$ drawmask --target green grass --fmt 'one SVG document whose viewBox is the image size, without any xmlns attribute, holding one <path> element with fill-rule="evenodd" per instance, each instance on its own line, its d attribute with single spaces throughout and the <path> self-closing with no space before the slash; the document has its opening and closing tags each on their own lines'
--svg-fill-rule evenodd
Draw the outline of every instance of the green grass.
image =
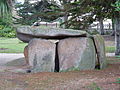
<svg viewBox="0 0 120 90">
<path fill-rule="evenodd" d="M 120 84 L 120 78 L 117 78 L 117 81 L 113 83 L 116 83 Z"/>
<path fill-rule="evenodd" d="M 0 53 L 23 53 L 23 51 L 24 47 L 28 44 L 26 43 L 24 43 L 16 38 L 6 38 L 0 37 L 0 48 L 4 48 L 7 50 L 0 50 Z M 105 47 L 106 51 L 106 53 L 114 53 L 115 51 L 115 47 L 113 46 L 108 46 L 110 47 Z"/>
<path fill-rule="evenodd" d="M 113 46 L 108 46 L 110 47 L 105 47 L 106 53 L 114 53 L 115 51 L 115 47 Z"/>
<path fill-rule="evenodd" d="M 87 87 L 89 90 L 101 90 L 101 88 L 95 83 L 93 83 Z"/>
<path fill-rule="evenodd" d="M 0 37 L 0 53 L 23 53 L 24 48 L 27 44 L 28 43 L 24 43 L 19 40 L 16 38 L 5 38 L 1 37 L 3 38 Z M 5 50 L 1 50 L 1 48 L 3 49 Z"/>
</svg>

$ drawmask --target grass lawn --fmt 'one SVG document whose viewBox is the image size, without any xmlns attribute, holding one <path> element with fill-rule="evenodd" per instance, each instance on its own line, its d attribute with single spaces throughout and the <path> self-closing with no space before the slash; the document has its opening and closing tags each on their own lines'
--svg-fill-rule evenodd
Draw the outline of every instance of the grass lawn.
<svg viewBox="0 0 120 90">
<path fill-rule="evenodd" d="M 24 48 L 27 44 L 28 43 L 24 43 L 16 38 L 6 38 L 0 37 L 0 53 L 23 53 Z"/>
<path fill-rule="evenodd" d="M 115 51 L 115 47 L 113 46 L 107 46 L 105 47 L 106 53 L 114 53 Z"/>
<path fill-rule="evenodd" d="M 27 44 L 28 43 L 24 43 L 16 38 L 6 38 L 0 37 L 0 53 L 23 53 L 23 50 L 24 48 Z M 114 53 L 115 51 L 115 47 L 113 46 L 106 46 L 105 49 L 106 49 L 106 53 Z"/>
</svg>

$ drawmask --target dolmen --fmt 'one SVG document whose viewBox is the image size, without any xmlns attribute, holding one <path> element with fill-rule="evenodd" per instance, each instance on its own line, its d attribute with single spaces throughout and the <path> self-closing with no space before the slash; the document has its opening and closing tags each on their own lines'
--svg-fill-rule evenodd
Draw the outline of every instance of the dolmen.
<svg viewBox="0 0 120 90">
<path fill-rule="evenodd" d="M 51 28 L 29 27 L 31 26 L 22 26 L 17 28 L 17 37 L 22 41 L 27 43 L 29 44 L 25 47 L 24 52 L 25 58 L 27 63 L 31 66 L 30 71 L 31 72 L 60 72 L 64 71 L 81 70 L 92 70 L 96 68 L 102 69 L 106 67 L 105 48 L 104 40 L 102 36 L 100 35 L 90 35 L 85 31 L 69 29 Z"/>
</svg>

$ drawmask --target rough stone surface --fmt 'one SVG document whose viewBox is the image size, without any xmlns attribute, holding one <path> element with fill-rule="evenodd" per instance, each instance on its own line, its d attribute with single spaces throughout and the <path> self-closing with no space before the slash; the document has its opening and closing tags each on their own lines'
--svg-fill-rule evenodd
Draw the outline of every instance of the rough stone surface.
<svg viewBox="0 0 120 90">
<path fill-rule="evenodd" d="M 29 45 L 25 46 L 24 51 L 24 55 L 26 63 L 27 64 L 29 64 L 28 55 L 28 46 Z"/>
<path fill-rule="evenodd" d="M 58 49 L 59 61 L 60 71 L 73 70 L 90 70 L 95 68 L 95 65 L 96 57 L 94 44 L 92 39 L 83 37 L 79 37 L 81 38 L 69 38 L 62 40 L 61 39 L 59 43 L 58 44 Z"/>
<path fill-rule="evenodd" d="M 53 43 L 47 40 L 39 39 L 34 39 L 30 41 L 28 45 L 28 53 L 29 65 L 33 67 L 31 69 L 32 71 L 33 72 L 54 72 L 55 62 L 55 51 L 56 45 Z"/>
<path fill-rule="evenodd" d="M 94 36 L 94 40 L 96 48 L 97 52 L 96 50 L 98 58 L 98 62 L 100 66 L 100 69 L 102 69 L 106 67 L 106 60 L 105 51 L 105 47 L 104 38 L 100 35 L 98 34 Z"/>
<path fill-rule="evenodd" d="M 26 26 L 22 27 L 18 27 L 17 30 L 17 37 L 21 40 L 25 42 L 29 42 L 31 39 L 36 38 L 51 39 L 62 39 L 68 37 L 76 37 L 81 36 L 85 36 L 88 34 L 84 31 L 79 30 L 67 29 L 53 28 L 44 28 L 44 29 L 39 27 L 35 27 Z"/>
</svg>

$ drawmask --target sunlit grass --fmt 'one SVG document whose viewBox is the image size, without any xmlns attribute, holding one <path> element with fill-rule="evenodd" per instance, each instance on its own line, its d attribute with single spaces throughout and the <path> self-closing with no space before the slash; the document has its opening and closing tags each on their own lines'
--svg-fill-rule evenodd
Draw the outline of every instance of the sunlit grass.
<svg viewBox="0 0 120 90">
<path fill-rule="evenodd" d="M 16 38 L 0 38 L 0 53 L 23 53 L 24 48 L 27 44 L 28 43 L 24 43 L 19 40 Z"/>
<path fill-rule="evenodd" d="M 112 46 L 107 47 L 109 46 L 105 47 L 106 53 L 114 53 L 115 52 L 115 48 L 116 47 Z"/>
<path fill-rule="evenodd" d="M 3 49 L 5 48 L 7 50 L 0 50 L 0 53 L 22 53 L 24 48 L 27 44 L 28 43 L 24 43 L 16 38 L 6 38 L 0 37 L 0 48 L 4 48 Z M 115 47 L 113 46 L 107 46 L 105 47 L 106 53 L 114 53 L 115 51 Z"/>
</svg>

